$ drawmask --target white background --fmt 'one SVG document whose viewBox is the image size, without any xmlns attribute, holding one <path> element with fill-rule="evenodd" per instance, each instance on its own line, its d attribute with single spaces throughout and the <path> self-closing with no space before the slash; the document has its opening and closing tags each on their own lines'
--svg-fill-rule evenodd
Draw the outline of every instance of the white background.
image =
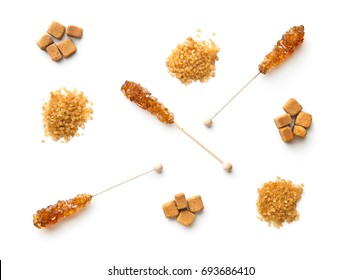
<svg viewBox="0 0 361 280">
<path fill-rule="evenodd" d="M 249 279 L 360 279 L 360 161 L 359 130 L 360 85 L 360 19 L 357 1 L 233 1 L 102 1 L 95 2 L 65 1 L 1 1 L 0 8 L 1 43 L 0 134 L 0 255 L 3 279 L 109 279 L 108 268 L 130 266 L 134 268 L 160 267 L 201 269 L 205 266 L 254 266 L 257 274 Z M 64 144 L 44 138 L 41 106 L 51 91 L 60 87 L 75 88 L 84 92 L 94 104 L 94 120 L 87 123 L 84 135 Z M 197 28 L 202 30 L 202 39 L 213 38 L 221 49 L 215 77 L 205 84 L 197 83 L 185 86 L 167 73 L 165 62 L 172 49 L 189 36 L 195 37 Z M 304 194 L 298 206 L 300 220 L 280 229 L 273 228 L 258 220 L 256 211 L 257 189 L 277 176 L 304 184 Z M 176 120 L 221 158 L 233 163 L 234 169 L 231 174 L 224 172 L 221 165 L 173 126 L 166 126 L 127 100 L 119 90 L 125 80 L 135 81 L 147 88 L 176 115 Z M 95 198 L 86 210 L 48 230 L 33 227 L 32 215 L 39 209 L 84 192 L 92 194 L 150 169 L 157 162 L 163 162 L 164 174 L 153 173 Z M 287 62 L 265 76 L 261 75 L 224 111 L 216 118 L 213 129 L 206 129 L 202 123 L 205 118 L 210 117 L 257 72 L 259 63 L 291 26 L 304 24 L 306 33 L 304 43 Z M 35 43 L 46 31 L 53 19 L 67 26 L 72 24 L 84 27 L 84 38 L 75 41 L 78 53 L 56 64 Z M 283 113 L 282 106 L 291 97 L 296 98 L 313 117 L 314 121 L 305 140 L 287 144 L 283 143 L 272 120 Z M 201 194 L 206 207 L 189 229 L 164 217 L 161 205 L 183 191 L 187 196 Z M 240 276 L 209 277 L 197 275 L 183 279 L 240 279 Z M 148 276 L 141 279 L 160 279 Z"/>
</svg>

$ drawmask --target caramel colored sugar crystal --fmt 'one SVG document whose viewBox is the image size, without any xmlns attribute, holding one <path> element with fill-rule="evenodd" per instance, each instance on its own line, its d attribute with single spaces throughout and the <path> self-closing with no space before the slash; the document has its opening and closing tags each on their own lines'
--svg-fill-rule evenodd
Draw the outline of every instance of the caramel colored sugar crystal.
<svg viewBox="0 0 361 280">
<path fill-rule="evenodd" d="M 272 225 L 278 228 L 282 226 L 284 222 L 290 223 L 299 219 L 299 214 L 296 208 L 299 200 L 301 199 L 303 191 L 303 185 L 295 185 L 290 181 L 277 178 L 277 180 L 266 183 L 261 187 L 258 191 L 259 196 L 257 202 L 257 207 L 259 215 L 260 221 L 266 221 L 270 225 Z"/>
<path fill-rule="evenodd" d="M 144 88 L 139 84 L 129 81 L 125 81 L 121 88 L 121 90 L 128 99 L 136 104 L 143 109 L 146 110 L 159 119 L 162 123 L 173 124 L 174 122 L 174 115 L 161 103 L 145 88 Z"/>
<path fill-rule="evenodd" d="M 181 210 L 179 216 L 177 217 L 177 221 L 183 225 L 185 226 L 189 226 L 194 222 L 195 218 L 195 214 L 187 210 Z"/>
<path fill-rule="evenodd" d="M 305 128 L 309 128 L 311 126 L 312 120 L 312 115 L 305 112 L 300 112 L 297 116 L 295 121 L 295 125 L 297 125 L 301 126 Z"/>
<path fill-rule="evenodd" d="M 55 141 L 62 139 L 67 142 L 73 137 L 79 135 L 78 130 L 80 128 L 85 128 L 85 123 L 92 118 L 93 111 L 87 97 L 82 92 L 78 92 L 77 90 L 72 91 L 62 88 L 50 93 L 50 99 L 42 106 L 43 114 L 43 123 L 45 135 L 50 137 Z"/>
<path fill-rule="evenodd" d="M 63 55 L 66 58 L 70 56 L 76 52 L 77 50 L 76 46 L 75 45 L 71 39 L 66 39 L 58 44 L 58 47 L 60 51 Z"/>
<path fill-rule="evenodd" d="M 55 205 L 51 205 L 47 207 L 37 211 L 33 216 L 33 222 L 36 227 L 40 229 L 56 223 L 61 219 L 69 216 L 74 214 L 87 206 L 91 202 L 92 196 L 88 194 L 81 194 L 73 198 L 68 200 L 62 201 L 58 201 Z"/>
<path fill-rule="evenodd" d="M 37 45 L 38 45 L 40 49 L 45 50 L 46 50 L 46 48 L 50 45 L 54 43 L 53 39 L 47 34 L 45 34 L 37 41 Z"/>
<path fill-rule="evenodd" d="M 174 200 L 167 202 L 162 205 L 163 211 L 165 215 L 165 217 L 170 218 L 177 217 L 179 213 L 179 211 Z"/>
<path fill-rule="evenodd" d="M 47 33 L 59 40 L 62 38 L 65 32 L 66 28 L 61 24 L 55 21 L 53 21 L 49 27 L 47 31 Z"/>
<path fill-rule="evenodd" d="M 219 47 L 212 40 L 206 41 L 197 41 L 190 37 L 182 44 L 178 44 L 176 48 L 172 52 L 167 59 L 166 64 L 169 73 L 173 76 L 179 79 L 182 83 L 186 85 L 196 81 L 207 82 L 210 78 L 215 76 L 215 64 L 218 58 Z"/>
<path fill-rule="evenodd" d="M 291 116 L 295 116 L 302 110 L 302 106 L 293 98 L 290 98 L 283 107 L 286 113 L 290 114 Z"/>
<path fill-rule="evenodd" d="M 285 33 L 282 37 L 277 43 L 269 54 L 267 54 L 263 61 L 259 66 L 259 71 L 264 74 L 271 70 L 275 68 L 287 59 L 294 51 L 304 40 L 304 25 L 295 26 Z"/>
<path fill-rule="evenodd" d="M 189 197 L 188 200 L 189 210 L 194 213 L 200 211 L 205 208 L 204 207 L 202 199 L 200 195 L 196 195 L 196 196 Z"/>
<path fill-rule="evenodd" d="M 292 123 L 292 119 L 290 115 L 289 114 L 286 114 L 282 115 L 274 119 L 274 121 L 277 127 L 280 128 L 284 127 L 291 124 Z"/>
<path fill-rule="evenodd" d="M 179 210 L 187 208 L 188 204 L 187 206 L 187 201 L 185 196 L 184 193 L 179 193 L 174 196 L 175 198 L 175 200 L 177 207 Z"/>
<path fill-rule="evenodd" d="M 80 38 L 78 39 L 82 38 L 83 34 L 83 29 L 77 26 L 71 25 L 69 25 L 66 30 L 67 35 L 71 37 Z"/>
<path fill-rule="evenodd" d="M 62 55 L 59 50 L 57 46 L 54 44 L 49 45 L 46 49 L 46 50 L 52 60 L 56 62 L 60 60 L 61 58 L 62 60 Z"/>
<path fill-rule="evenodd" d="M 285 126 L 287 127 L 284 127 L 280 129 L 279 128 L 279 132 L 283 141 L 286 142 L 291 142 L 294 138 L 294 136 L 292 130 L 289 126 Z"/>
<path fill-rule="evenodd" d="M 294 125 L 293 130 L 293 134 L 296 136 L 303 138 L 306 136 L 307 132 L 307 131 L 304 127 L 296 125 Z"/>
</svg>

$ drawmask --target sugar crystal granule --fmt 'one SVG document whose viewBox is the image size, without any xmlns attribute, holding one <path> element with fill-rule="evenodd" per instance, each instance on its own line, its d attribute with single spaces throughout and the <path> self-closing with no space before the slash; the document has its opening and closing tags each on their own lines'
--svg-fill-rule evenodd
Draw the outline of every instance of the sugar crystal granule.
<svg viewBox="0 0 361 280">
<path fill-rule="evenodd" d="M 282 226 L 284 222 L 290 223 L 299 219 L 299 214 L 296 208 L 299 200 L 301 199 L 303 191 L 303 184 L 299 185 L 294 185 L 291 181 L 278 178 L 276 179 L 278 180 L 265 183 L 258 191 L 259 196 L 257 202 L 257 207 L 259 215 L 260 221 L 266 221 L 270 225 L 272 225 L 278 228 Z"/>
<path fill-rule="evenodd" d="M 78 130 L 80 128 L 85 128 L 85 123 L 90 119 L 91 121 L 93 112 L 92 105 L 83 93 L 76 90 L 72 91 L 62 88 L 50 93 L 50 99 L 42 105 L 43 115 L 43 123 L 45 136 L 50 136 L 55 142 L 61 139 L 67 142 L 73 137 L 79 135 Z"/>
<path fill-rule="evenodd" d="M 180 80 L 182 83 L 186 85 L 196 81 L 207 82 L 210 78 L 215 76 L 215 72 L 216 68 L 215 64 L 218 59 L 218 53 L 220 49 L 213 40 L 203 41 L 199 41 L 192 38 L 188 37 L 185 42 L 178 44 L 166 60 L 166 66 L 168 67 L 168 71 L 173 76 Z"/>
</svg>

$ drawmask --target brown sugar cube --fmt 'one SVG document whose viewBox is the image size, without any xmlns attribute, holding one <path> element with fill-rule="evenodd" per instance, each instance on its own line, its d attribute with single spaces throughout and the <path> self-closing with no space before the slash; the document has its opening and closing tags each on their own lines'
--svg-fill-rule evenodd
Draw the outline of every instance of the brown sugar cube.
<svg viewBox="0 0 361 280">
<path fill-rule="evenodd" d="M 60 52 L 58 48 L 55 44 L 53 44 L 49 45 L 46 49 L 46 50 L 53 61 L 57 62 L 58 61 L 62 58 L 62 54 Z"/>
<path fill-rule="evenodd" d="M 45 50 L 46 50 L 46 48 L 50 45 L 54 43 L 52 38 L 48 35 L 47 34 L 43 35 L 37 42 L 37 46 L 38 45 L 40 49 Z"/>
<path fill-rule="evenodd" d="M 59 40 L 63 37 L 66 27 L 61 24 L 55 21 L 53 21 L 49 27 L 47 31 L 47 33 Z"/>
<path fill-rule="evenodd" d="M 179 213 L 178 209 L 174 200 L 172 200 L 162 205 L 163 211 L 165 215 L 167 218 L 171 218 L 176 217 Z"/>
<path fill-rule="evenodd" d="M 304 127 L 296 125 L 293 128 L 293 134 L 296 136 L 304 138 L 306 136 L 307 132 L 307 131 Z"/>
<path fill-rule="evenodd" d="M 83 34 L 83 29 L 79 27 L 73 25 L 69 25 L 66 30 L 66 34 L 71 37 L 80 38 L 78 39 L 82 38 Z"/>
<path fill-rule="evenodd" d="M 284 127 L 290 124 L 291 124 L 292 120 L 291 115 L 289 114 L 286 114 L 282 115 L 274 119 L 274 121 L 277 127 L 280 128 Z"/>
<path fill-rule="evenodd" d="M 60 51 L 63 55 L 66 58 L 70 56 L 76 52 L 77 50 L 76 46 L 75 45 L 71 39 L 67 39 L 61 42 L 57 45 Z"/>
<path fill-rule="evenodd" d="M 279 128 L 279 132 L 281 136 L 283 141 L 285 142 L 289 142 L 293 140 L 294 138 L 294 136 L 292 130 L 289 126 L 285 126 L 287 127 L 284 127 L 280 129 Z"/>
<path fill-rule="evenodd" d="M 175 198 L 176 205 L 179 210 L 187 208 L 187 201 L 185 196 L 184 193 L 179 193 L 174 196 Z"/>
<path fill-rule="evenodd" d="M 196 212 L 200 211 L 205 208 L 204 207 L 201 196 L 200 195 L 196 195 L 196 196 L 189 197 L 188 200 L 189 210 L 192 212 Z"/>
<path fill-rule="evenodd" d="M 302 106 L 293 98 L 290 98 L 283 107 L 286 113 L 290 114 L 291 116 L 295 116 L 302 110 Z"/>
<path fill-rule="evenodd" d="M 195 218 L 195 214 L 187 210 L 182 210 L 177 218 L 177 221 L 183 225 L 185 226 L 189 226 L 190 225 L 194 222 Z"/>
<path fill-rule="evenodd" d="M 295 121 L 295 125 L 297 125 L 301 126 L 305 128 L 309 128 L 311 126 L 312 120 L 312 115 L 304 112 L 300 112 L 297 116 Z"/>
</svg>

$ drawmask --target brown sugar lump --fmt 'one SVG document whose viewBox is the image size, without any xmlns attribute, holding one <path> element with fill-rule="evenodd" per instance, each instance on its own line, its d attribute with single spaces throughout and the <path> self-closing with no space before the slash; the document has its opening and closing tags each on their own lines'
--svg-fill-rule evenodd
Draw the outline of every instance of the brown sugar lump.
<svg viewBox="0 0 361 280">
<path fill-rule="evenodd" d="M 292 123 L 292 119 L 290 114 L 285 114 L 283 115 L 282 115 L 274 119 L 274 121 L 277 127 L 280 128 L 284 127 L 291 124 Z"/>
<path fill-rule="evenodd" d="M 55 21 L 53 21 L 49 27 L 47 31 L 47 33 L 59 40 L 62 38 L 65 32 L 66 28 L 61 24 Z"/>
<path fill-rule="evenodd" d="M 204 205 L 202 199 L 200 195 L 196 195 L 196 196 L 189 197 L 188 200 L 189 210 L 194 213 L 200 211 L 204 209 Z"/>
<path fill-rule="evenodd" d="M 50 44 L 52 45 L 49 45 L 46 49 L 47 52 L 53 61 L 57 62 L 58 61 L 61 59 L 62 59 L 62 55 L 59 50 L 57 46 L 54 44 Z"/>
<path fill-rule="evenodd" d="M 83 29 L 77 26 L 71 25 L 69 25 L 66 30 L 66 34 L 71 37 L 80 38 L 78 39 L 82 38 L 83 34 Z"/>
<path fill-rule="evenodd" d="M 218 53 L 220 49 L 212 40 L 206 41 L 199 41 L 192 38 L 188 37 L 185 42 L 178 44 L 176 48 L 170 54 L 166 61 L 166 65 L 171 76 L 176 77 L 179 81 L 185 85 L 198 81 L 202 82 L 207 82 L 210 78 L 215 76 L 215 71 L 216 67 L 215 64 L 218 59 Z"/>
<path fill-rule="evenodd" d="M 45 50 L 46 50 L 46 48 L 50 45 L 54 43 L 53 39 L 47 34 L 45 34 L 37 41 L 37 45 L 38 45 L 40 49 Z"/>
<path fill-rule="evenodd" d="M 178 217 L 177 216 L 177 221 L 183 225 L 185 226 L 189 226 L 194 222 L 195 218 L 195 214 L 187 210 L 181 210 Z"/>
<path fill-rule="evenodd" d="M 66 58 L 70 56 L 76 52 L 77 50 L 76 46 L 75 45 L 71 39 L 66 39 L 58 44 L 58 47 L 63 56 Z"/>
<path fill-rule="evenodd" d="M 290 114 L 291 116 L 295 116 L 302 110 L 302 106 L 293 98 L 290 98 L 283 107 L 286 113 Z"/>
<path fill-rule="evenodd" d="M 174 195 L 177 208 L 180 210 L 182 209 L 186 209 L 188 205 L 187 202 L 186 198 L 184 194 L 185 193 L 180 193 L 175 195 Z"/>
<path fill-rule="evenodd" d="M 282 226 L 284 222 L 290 223 L 299 219 L 299 214 L 297 210 L 297 202 L 301 199 L 303 191 L 303 185 L 296 185 L 292 183 L 292 181 L 277 178 L 277 180 L 266 183 L 258 190 L 258 199 L 256 204 L 259 215 L 259 219 L 266 222 L 270 225 L 274 226 L 278 228 Z"/>
<path fill-rule="evenodd" d="M 311 126 L 312 120 L 312 115 L 305 112 L 300 112 L 297 116 L 295 121 L 295 125 L 297 125 L 301 126 L 305 128 L 309 128 Z"/>
<path fill-rule="evenodd" d="M 296 136 L 303 138 L 306 136 L 307 132 L 307 131 L 304 127 L 296 125 L 294 125 L 293 130 L 293 134 Z"/>
<path fill-rule="evenodd" d="M 165 217 L 170 218 L 177 217 L 179 213 L 179 211 L 174 200 L 167 202 L 162 205 L 163 211 L 165 215 Z"/>
<path fill-rule="evenodd" d="M 72 91 L 63 88 L 62 88 L 50 93 L 50 99 L 42 105 L 43 115 L 43 124 L 45 136 L 50 136 L 55 142 L 61 139 L 67 142 L 74 136 L 79 136 L 78 130 L 81 128 L 85 129 L 85 123 L 90 119 L 91 121 L 93 112 L 92 105 L 83 93 L 76 90 Z"/>
<path fill-rule="evenodd" d="M 284 127 L 280 129 L 279 128 L 279 132 L 283 141 L 286 142 L 291 142 L 294 138 L 294 136 L 292 130 L 289 126 L 285 126 L 287 127 Z"/>
</svg>

